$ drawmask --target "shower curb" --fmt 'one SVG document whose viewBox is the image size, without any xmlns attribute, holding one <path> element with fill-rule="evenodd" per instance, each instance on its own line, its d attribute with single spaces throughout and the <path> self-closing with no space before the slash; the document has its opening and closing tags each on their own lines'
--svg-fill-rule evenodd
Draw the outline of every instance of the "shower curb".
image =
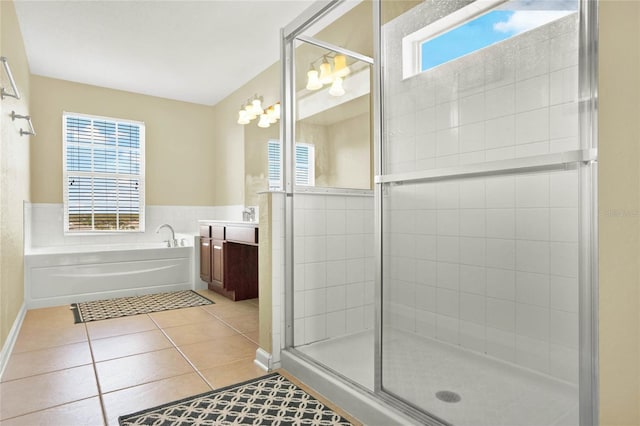
<svg viewBox="0 0 640 426">
<path fill-rule="evenodd" d="M 348 384 L 288 350 L 283 350 L 281 356 L 282 368 L 290 373 L 350 414 L 367 425 L 417 425 L 421 424 L 415 419 L 407 416 L 388 405 Z"/>
</svg>

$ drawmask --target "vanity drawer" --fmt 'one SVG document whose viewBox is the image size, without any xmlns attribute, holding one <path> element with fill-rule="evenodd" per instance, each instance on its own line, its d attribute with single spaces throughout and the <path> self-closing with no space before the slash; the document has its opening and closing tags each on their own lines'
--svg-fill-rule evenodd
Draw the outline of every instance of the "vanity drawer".
<svg viewBox="0 0 640 426">
<path fill-rule="evenodd" d="M 211 237 L 215 239 L 224 240 L 225 238 L 225 226 L 221 225 L 212 225 L 211 228 Z"/>
<path fill-rule="evenodd" d="M 207 225 L 200 225 L 199 230 L 200 228 L 200 236 L 206 238 L 210 238 L 211 236 L 211 226 Z"/>
<path fill-rule="evenodd" d="M 226 240 L 233 242 L 241 242 L 251 244 L 258 244 L 258 228 L 254 227 L 230 226 L 226 226 Z"/>
</svg>

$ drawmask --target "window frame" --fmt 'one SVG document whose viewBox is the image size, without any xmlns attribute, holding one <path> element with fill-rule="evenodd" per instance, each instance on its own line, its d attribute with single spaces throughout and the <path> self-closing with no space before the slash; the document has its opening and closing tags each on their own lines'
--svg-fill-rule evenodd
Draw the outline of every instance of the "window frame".
<svg viewBox="0 0 640 426">
<path fill-rule="evenodd" d="M 525 29 L 519 32 L 454 57 L 448 60 L 423 69 L 423 45 L 448 32 L 468 24 L 497 9 L 502 5 L 516 0 L 484 0 L 470 3 L 427 25 L 407 35 L 402 38 L 402 78 L 406 79 L 431 70 L 449 62 L 459 59 L 496 44 L 501 43 L 529 31 L 534 28 Z M 556 18 L 540 24 L 536 28 L 546 25 L 563 17 Z M 580 0 L 574 0 L 576 3 Z"/>
<path fill-rule="evenodd" d="M 126 119 L 64 111 L 62 115 L 62 162 L 63 206 L 63 231 L 65 236 L 129 234 L 145 232 L 145 213 L 146 209 L 145 190 L 145 150 L 146 131 L 144 122 Z M 87 171 L 69 171 L 67 166 L 67 149 L 68 145 L 67 134 L 67 120 L 71 117 L 91 120 L 92 124 L 96 121 L 105 121 L 116 124 L 125 124 L 137 126 L 139 131 L 139 173 L 135 174 Z M 107 230 L 95 229 L 95 224 L 91 223 L 94 229 L 77 231 L 69 230 L 69 191 L 68 182 L 69 176 L 77 176 L 96 177 L 97 178 L 134 179 L 138 181 L 138 203 L 139 209 L 138 228 L 133 230 L 119 229 L 111 229 Z M 95 214 L 92 201 L 91 214 Z M 93 163 L 93 149 L 90 156 Z"/>
<path fill-rule="evenodd" d="M 443 18 L 435 21 L 409 34 L 402 39 L 402 67 L 403 79 L 409 78 L 424 72 L 421 70 L 422 56 L 422 44 L 427 41 L 454 28 L 460 26 L 469 21 L 510 0 L 486 0 L 481 2 L 473 2 L 449 14 Z"/>
</svg>

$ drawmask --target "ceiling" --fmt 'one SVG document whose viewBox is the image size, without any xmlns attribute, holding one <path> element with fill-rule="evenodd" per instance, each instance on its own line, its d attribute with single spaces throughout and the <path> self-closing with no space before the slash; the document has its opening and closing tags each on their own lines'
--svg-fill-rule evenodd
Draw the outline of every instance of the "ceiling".
<svg viewBox="0 0 640 426">
<path fill-rule="evenodd" d="M 213 106 L 279 59 L 280 30 L 314 2 L 303 0 L 274 1 L 270 0 L 140 1 L 95 0 L 91 1 L 48 1 L 15 0 L 16 9 L 30 67 L 32 74 L 171 99 Z"/>
</svg>

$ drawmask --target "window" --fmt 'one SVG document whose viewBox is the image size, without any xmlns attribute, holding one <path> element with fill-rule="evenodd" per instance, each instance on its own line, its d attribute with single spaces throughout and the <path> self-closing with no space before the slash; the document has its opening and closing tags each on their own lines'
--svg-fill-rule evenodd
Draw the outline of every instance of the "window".
<svg viewBox="0 0 640 426">
<path fill-rule="evenodd" d="M 403 38 L 403 77 L 407 78 L 515 36 L 547 24 L 577 11 L 578 0 L 560 0 L 554 1 L 538 0 L 520 1 L 488 0 L 483 2 L 474 2 L 419 30 Z"/>
<path fill-rule="evenodd" d="M 63 118 L 63 175 L 65 232 L 74 233 L 125 232 L 144 232 L 144 158 L 145 128 L 143 123 L 109 118 L 69 113 L 64 113 Z"/>
<path fill-rule="evenodd" d="M 315 149 L 314 145 L 302 143 L 296 143 L 296 172 L 295 185 L 304 186 L 315 186 Z M 270 140 L 268 143 L 268 170 L 269 190 L 282 190 L 282 163 L 281 145 L 280 141 Z"/>
</svg>

